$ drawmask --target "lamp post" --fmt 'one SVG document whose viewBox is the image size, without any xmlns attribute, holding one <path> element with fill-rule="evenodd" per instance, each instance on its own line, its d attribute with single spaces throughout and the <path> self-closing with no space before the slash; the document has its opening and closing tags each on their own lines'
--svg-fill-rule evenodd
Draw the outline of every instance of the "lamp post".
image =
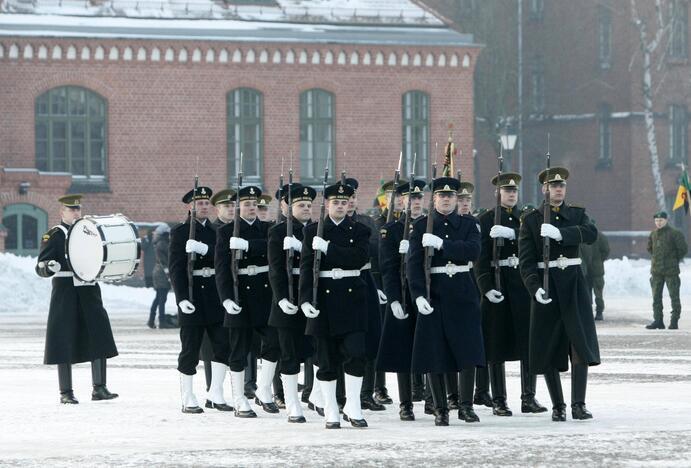
<svg viewBox="0 0 691 468">
<path fill-rule="evenodd" d="M 500 143 L 503 150 L 507 156 L 507 160 L 511 162 L 509 166 L 510 170 L 513 170 L 513 162 L 511 159 L 511 152 L 515 147 L 517 140 L 517 135 L 510 132 L 507 125 L 502 132 L 499 137 Z"/>
</svg>

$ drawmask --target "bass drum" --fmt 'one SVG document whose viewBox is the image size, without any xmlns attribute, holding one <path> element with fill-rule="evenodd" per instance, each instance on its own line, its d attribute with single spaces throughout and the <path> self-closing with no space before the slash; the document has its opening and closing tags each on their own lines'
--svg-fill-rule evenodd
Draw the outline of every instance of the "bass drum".
<svg viewBox="0 0 691 468">
<path fill-rule="evenodd" d="M 130 277 L 136 270 L 140 261 L 141 247 L 136 227 L 128 218 L 120 214 L 105 216 L 85 216 L 77 220 L 69 229 L 66 240 L 66 253 L 67 261 L 76 278 L 82 282 L 105 281 L 118 281 Z"/>
</svg>

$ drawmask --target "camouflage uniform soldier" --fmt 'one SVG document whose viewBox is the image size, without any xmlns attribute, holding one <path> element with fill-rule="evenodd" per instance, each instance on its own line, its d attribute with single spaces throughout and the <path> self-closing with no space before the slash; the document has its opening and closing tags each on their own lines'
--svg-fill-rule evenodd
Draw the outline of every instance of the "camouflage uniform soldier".
<svg viewBox="0 0 691 468">
<path fill-rule="evenodd" d="M 650 233 L 647 249 L 651 256 L 651 276 L 650 281 L 653 294 L 653 309 L 654 321 L 645 327 L 649 329 L 664 329 L 662 297 L 663 288 L 666 282 L 672 305 L 671 321 L 668 329 L 678 329 L 678 322 L 681 311 L 681 305 L 679 296 L 680 280 L 679 262 L 682 261 L 688 250 L 688 246 L 681 232 L 668 225 L 667 214 L 664 210 L 653 215 L 657 229 Z"/>
<path fill-rule="evenodd" d="M 599 231 L 596 241 L 591 245 L 585 244 L 581 244 L 581 257 L 583 261 L 582 266 L 590 292 L 591 298 L 594 292 L 595 297 L 596 313 L 595 320 L 603 320 L 604 302 L 603 298 L 604 280 L 604 261 L 608 258 L 610 250 L 609 243 L 605 235 Z M 595 224 L 592 218 L 591 221 Z"/>
</svg>

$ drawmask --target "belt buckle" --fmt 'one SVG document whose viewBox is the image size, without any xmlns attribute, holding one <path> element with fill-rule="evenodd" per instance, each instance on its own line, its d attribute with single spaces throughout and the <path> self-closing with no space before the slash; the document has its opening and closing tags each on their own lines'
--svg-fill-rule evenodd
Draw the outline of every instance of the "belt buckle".
<svg viewBox="0 0 691 468">
<path fill-rule="evenodd" d="M 455 269 L 455 265 L 453 264 L 447 263 L 445 267 L 446 273 L 449 277 L 451 277 L 457 272 Z"/>
<path fill-rule="evenodd" d="M 515 254 L 513 255 L 507 259 L 508 261 L 508 266 L 515 269 L 519 266 L 519 258 L 515 256 Z"/>
<path fill-rule="evenodd" d="M 203 267 L 202 270 L 202 276 L 205 278 L 207 278 L 211 276 L 211 268 L 209 267 Z"/>
<path fill-rule="evenodd" d="M 250 276 L 254 276 L 258 273 L 256 271 L 257 267 L 254 265 L 250 265 L 248 266 L 247 267 L 247 275 Z"/>
<path fill-rule="evenodd" d="M 332 279 L 337 280 L 344 278 L 344 271 L 340 268 L 335 268 L 333 269 L 332 270 Z"/>
<path fill-rule="evenodd" d="M 560 255 L 556 262 L 557 267 L 563 270 L 568 266 L 567 261 L 568 259 Z"/>
</svg>

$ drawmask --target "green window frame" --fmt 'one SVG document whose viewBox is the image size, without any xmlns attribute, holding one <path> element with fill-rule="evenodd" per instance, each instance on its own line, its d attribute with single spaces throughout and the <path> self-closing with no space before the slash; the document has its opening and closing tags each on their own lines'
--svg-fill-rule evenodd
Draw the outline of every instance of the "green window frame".
<svg viewBox="0 0 691 468">
<path fill-rule="evenodd" d="M 80 179 L 90 182 L 105 182 L 107 166 L 107 101 L 100 95 L 83 87 L 71 86 L 63 86 L 48 90 L 35 99 L 35 145 L 36 167 L 41 171 L 71 173 L 74 179 Z"/>
<path fill-rule="evenodd" d="M 411 166 L 415 158 L 415 167 L 414 169 L 416 177 L 426 178 L 428 169 L 429 153 L 429 105 L 430 99 L 428 94 L 422 91 L 409 91 L 402 95 L 402 146 L 404 165 L 403 174 L 409 174 Z"/>
<path fill-rule="evenodd" d="M 334 108 L 335 100 L 333 93 L 317 88 L 304 91 L 300 95 L 300 144 L 301 182 L 307 184 L 318 184 L 322 179 L 327 160 L 329 161 L 329 175 L 334 176 L 335 158 L 335 131 L 334 120 L 335 112 Z"/>
<path fill-rule="evenodd" d="M 258 185 L 262 185 L 263 177 L 264 143 L 263 138 L 263 96 L 260 91 L 250 88 L 237 88 L 230 91 L 227 95 L 227 120 L 229 169 L 228 176 L 229 183 L 235 178 L 242 153 L 243 182 Z"/>
<path fill-rule="evenodd" d="M 18 255 L 33 256 L 37 256 L 39 252 L 42 234 L 47 231 L 48 221 L 48 216 L 46 212 L 40 208 L 34 205 L 25 203 L 18 203 L 5 206 L 2 212 L 2 223 L 7 230 L 7 236 L 5 240 L 5 250 Z"/>
</svg>

